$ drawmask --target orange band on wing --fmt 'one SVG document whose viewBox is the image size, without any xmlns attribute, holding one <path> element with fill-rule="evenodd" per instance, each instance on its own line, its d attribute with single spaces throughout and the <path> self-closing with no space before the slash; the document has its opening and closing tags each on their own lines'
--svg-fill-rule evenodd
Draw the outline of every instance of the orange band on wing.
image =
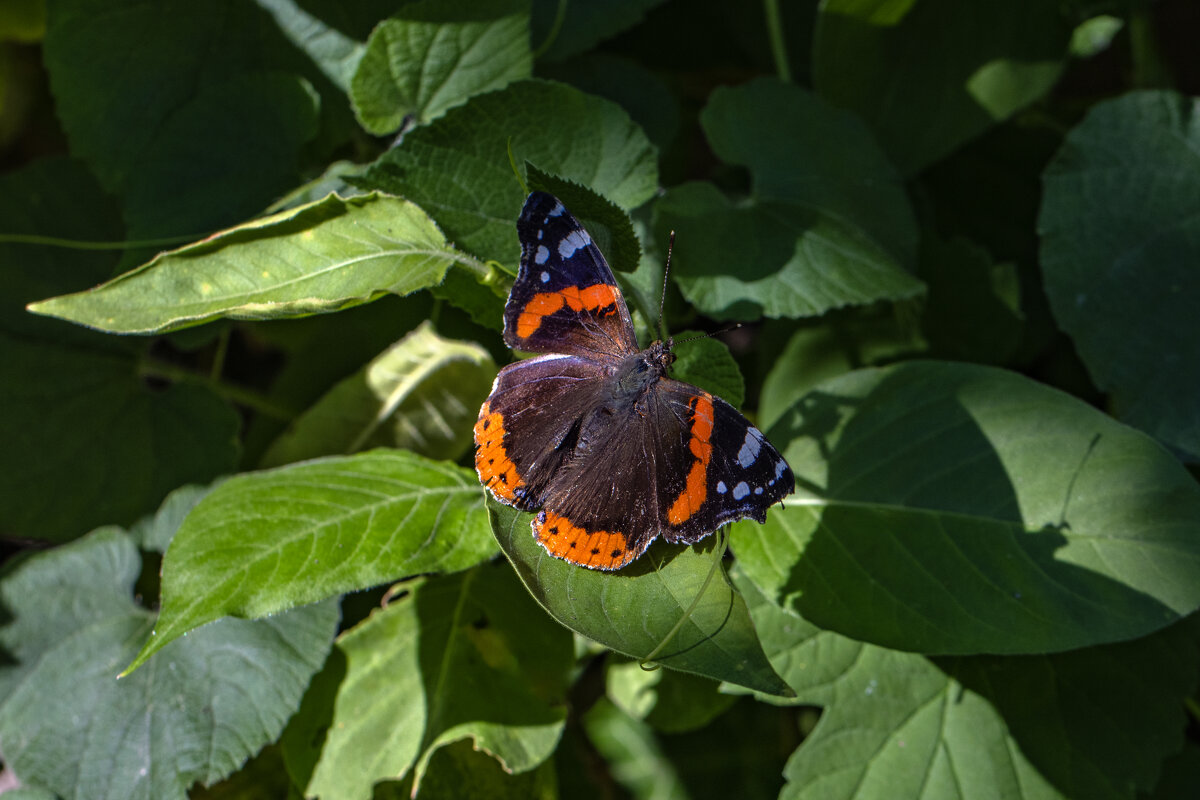
<svg viewBox="0 0 1200 800">
<path fill-rule="evenodd" d="M 619 292 L 616 286 L 605 284 L 597 284 L 583 289 L 571 286 L 556 292 L 542 293 L 537 294 L 526 303 L 517 318 L 516 333 L 520 338 L 527 338 L 537 331 L 545 317 L 555 313 L 565 306 L 576 312 L 584 310 L 595 311 L 612 307 L 612 311 L 606 311 L 605 315 L 615 313 Z"/>
<path fill-rule="evenodd" d="M 668 522 L 674 526 L 681 525 L 694 515 L 705 502 L 707 495 L 707 470 L 711 457 L 712 447 L 710 440 L 713 428 L 714 411 L 711 394 L 702 393 L 691 400 L 689 404 L 692 408 L 691 437 L 689 444 L 690 451 L 696 459 L 692 464 L 687 476 L 685 487 L 669 509 L 667 515 Z"/>
<path fill-rule="evenodd" d="M 628 550 L 626 536 L 620 532 L 599 531 L 591 532 L 570 522 L 567 518 L 550 511 L 543 511 L 533 520 L 532 527 L 536 539 L 549 554 L 576 564 L 607 570 L 614 570 L 628 563 L 637 554 Z"/>
<path fill-rule="evenodd" d="M 489 403 L 485 402 L 481 408 L 479 417 L 474 427 L 474 439 L 476 447 L 475 460 L 476 469 L 480 479 L 493 493 L 500 500 L 510 502 L 516 498 L 515 491 L 524 485 L 515 465 L 507 455 L 503 442 L 505 431 L 503 415 L 497 412 L 491 414 Z"/>
</svg>

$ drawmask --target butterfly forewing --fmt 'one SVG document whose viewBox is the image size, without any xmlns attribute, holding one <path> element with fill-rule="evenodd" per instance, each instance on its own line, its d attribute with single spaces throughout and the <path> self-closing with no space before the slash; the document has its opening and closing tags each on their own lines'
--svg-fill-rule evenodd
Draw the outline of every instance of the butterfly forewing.
<svg viewBox="0 0 1200 800">
<path fill-rule="evenodd" d="M 556 198 L 544 192 L 533 192 L 527 200 L 517 224 L 522 250 L 518 276 L 512 288 L 505 312 L 505 341 L 512 348 L 530 352 L 574 354 L 609 361 L 637 352 L 637 344 L 629 312 L 609 266 L 585 229 Z"/>
</svg>

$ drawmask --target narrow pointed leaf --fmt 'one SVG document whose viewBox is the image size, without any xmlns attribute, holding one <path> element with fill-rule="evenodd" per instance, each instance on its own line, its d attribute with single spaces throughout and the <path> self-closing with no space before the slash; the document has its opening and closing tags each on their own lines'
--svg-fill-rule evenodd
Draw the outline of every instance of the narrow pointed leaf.
<svg viewBox="0 0 1200 800">
<path fill-rule="evenodd" d="M 223 616 L 259 617 L 341 593 L 420 573 L 462 570 L 494 554 L 481 489 L 473 472 L 450 464 L 430 461 L 404 451 L 377 451 L 346 457 L 322 459 L 263 472 L 241 474 L 219 485 L 188 515 L 163 559 L 161 614 L 153 635 L 128 669 L 133 670 L 169 642 L 191 630 Z"/>
<path fill-rule="evenodd" d="M 462 260 L 422 210 L 402 199 L 376 193 L 343 199 L 337 195 L 231 229 L 175 251 L 164 253 L 142 266 L 93 289 L 31 304 L 29 310 L 115 333 L 161 333 L 224 317 L 239 319 L 274 319 L 330 311 L 366 302 L 386 292 L 402 295 L 438 284 L 451 263 Z"/>
</svg>

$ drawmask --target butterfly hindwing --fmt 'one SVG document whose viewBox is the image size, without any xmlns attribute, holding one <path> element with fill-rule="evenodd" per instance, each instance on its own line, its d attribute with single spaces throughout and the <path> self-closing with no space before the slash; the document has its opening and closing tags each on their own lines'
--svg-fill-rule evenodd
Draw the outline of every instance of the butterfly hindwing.
<svg viewBox="0 0 1200 800">
<path fill-rule="evenodd" d="M 534 192 L 527 199 L 517 225 L 522 250 L 519 272 L 506 306 L 504 338 L 509 347 L 530 352 L 572 354 L 609 361 L 637 352 L 637 345 L 629 312 L 611 269 L 585 229 L 557 199 L 545 192 Z"/>
</svg>

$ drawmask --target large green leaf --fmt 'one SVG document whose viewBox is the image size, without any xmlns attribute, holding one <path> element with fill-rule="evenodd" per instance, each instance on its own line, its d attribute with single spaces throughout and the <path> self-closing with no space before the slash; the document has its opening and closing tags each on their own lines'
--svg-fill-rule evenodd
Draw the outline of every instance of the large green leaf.
<svg viewBox="0 0 1200 800">
<path fill-rule="evenodd" d="M 462 570 L 495 553 L 479 484 L 473 472 L 450 464 L 429 461 L 408 452 L 379 450 L 353 456 L 317 460 L 263 472 L 241 474 L 217 486 L 187 517 L 163 559 L 161 614 L 155 632 L 129 668 L 136 668 L 167 643 L 197 627 L 224 616 L 260 617 L 337 594 L 424 572 Z"/>
<path fill-rule="evenodd" d="M 234 228 L 177 250 L 164 253 L 142 266 L 93 289 L 32 303 L 28 309 L 113 333 L 161 333 L 220 318 L 269 319 L 331 311 L 365 302 L 387 291 L 402 295 L 438 284 L 453 261 L 469 261 L 448 244 L 435 224 L 418 207 L 402 199 L 374 193 L 344 199 L 332 194 L 323 200 Z"/>
<path fill-rule="evenodd" d="M 1048 656 L 931 659 L 856 642 L 820 629 L 764 600 L 747 581 L 739 580 L 771 661 L 798 694 L 794 702 L 825 707 L 819 723 L 787 763 L 785 798 L 856 799 L 922 797 L 931 800 L 970 798 L 1055 799 L 1130 798 L 1134 789 L 1153 788 L 1162 759 L 1180 747 L 1184 721 L 1181 702 L 1195 687 L 1198 658 L 1194 625 L 1190 620 L 1142 640 Z"/>
<path fill-rule="evenodd" d="M 693 548 L 656 543 L 636 561 L 615 573 L 590 570 L 550 556 L 534 539 L 530 526 L 532 516 L 488 500 L 493 529 L 500 545 L 534 598 L 559 622 L 591 639 L 634 658 L 645 658 L 659 646 L 700 595 L 694 611 L 654 660 L 666 666 L 770 693 L 786 690 L 766 662 L 740 595 L 718 573 L 699 594 L 713 566 L 710 538 L 702 555 Z"/>
<path fill-rule="evenodd" d="M 402 585 L 403 594 L 340 638 L 337 644 L 337 683 L 323 682 L 317 695 L 310 694 L 283 740 L 290 770 L 308 796 L 355 799 L 370 796 L 372 783 L 410 775 L 419 789 L 421 775 L 437 748 L 469 737 L 477 748 L 495 756 L 509 772 L 524 772 L 543 762 L 556 748 L 566 716 L 565 693 L 574 656 L 571 635 L 540 612 L 503 560 L 455 575 Z"/>
<path fill-rule="evenodd" d="M 673 274 L 686 298 L 702 312 L 721 318 L 817 316 L 833 308 L 913 297 L 921 293 L 921 283 L 905 270 L 915 262 L 916 229 L 913 214 L 899 179 L 861 124 L 847 113 L 832 109 L 810 92 L 774 79 L 759 79 L 740 86 L 715 90 L 700 119 L 715 153 L 727 162 L 748 167 L 754 180 L 753 197 L 746 203 L 733 203 L 709 183 L 687 183 L 669 190 L 655 207 L 660 241 L 669 228 L 677 232 Z"/>
<path fill-rule="evenodd" d="M 1196 304 L 1200 288 L 1200 101 L 1167 92 L 1140 92 L 1097 105 L 1071 133 L 1044 175 L 1045 196 L 1038 224 L 1045 285 L 1057 321 L 1070 336 L 1097 386 L 1110 393 L 1118 417 L 1200 460 L 1200 340 L 1196 325 Z"/>
<path fill-rule="evenodd" d="M 148 633 L 154 616 L 135 603 L 131 592 L 140 568 L 133 539 L 117 529 L 100 529 L 78 542 L 30 557 L 0 579 L 0 599 L 7 615 L 0 631 L 0 646 L 9 657 L 0 668 L 0 741 L 6 766 L 33 784 L 47 787 L 64 797 L 184 798 L 194 781 L 211 784 L 234 770 L 265 744 L 275 739 L 297 707 L 310 678 L 324 660 L 335 633 L 338 615 L 336 603 L 316 605 L 259 621 L 224 620 L 163 649 L 159 669 L 147 669 L 118 681 L 115 677 Z"/>
<path fill-rule="evenodd" d="M 853 110 L 869 123 L 884 149 L 903 173 L 909 176 L 951 152 L 955 148 L 1043 96 L 1057 81 L 1065 61 L 1072 30 L 1058 5 L 1037 0 L 977 0 L 968 4 L 953 0 L 823 0 L 814 36 L 813 77 L 818 92 L 831 102 Z"/>
<path fill-rule="evenodd" d="M 481 258 L 496 260 L 515 267 L 520 252 L 514 225 L 526 197 L 510 166 L 529 162 L 550 173 L 585 185 L 625 209 L 637 207 L 653 196 L 657 183 L 656 150 L 620 106 L 565 85 L 532 79 L 511 84 L 503 90 L 477 96 L 431 123 L 408 133 L 400 145 L 386 152 L 361 182 L 366 186 L 404 195 L 428 211 L 455 244 Z"/>
<path fill-rule="evenodd" d="M 427 320 L 348 378 L 340 382 L 289 427 L 266 452 L 260 466 L 270 467 L 325 455 L 346 454 L 381 446 L 409 449 L 432 459 L 455 459 L 472 443 L 472 428 L 495 373 L 495 364 L 487 351 L 474 343 L 449 340 L 437 335 Z"/>
<path fill-rule="evenodd" d="M 821 626 L 874 644 L 928 653 L 1048 653 L 1141 636 L 1161 628 L 1200 607 L 1200 487 L 1161 446 L 1073 398 L 1008 372 L 958 364 L 912 362 L 887 369 L 855 372 L 816 387 L 769 431 L 772 440 L 784 445 L 800 491 L 762 527 L 738 524 L 731 543 L 748 576 L 774 600 Z"/>
<path fill-rule="evenodd" d="M 533 62 L 529 42 L 529 0 L 490 0 L 484 3 L 438 0 L 404 4 L 393 17 L 380 23 L 372 33 L 349 88 L 357 117 L 367 130 L 380 136 L 398 130 L 407 117 L 424 124 L 474 95 L 501 88 L 511 82 L 530 77 Z"/>
</svg>

